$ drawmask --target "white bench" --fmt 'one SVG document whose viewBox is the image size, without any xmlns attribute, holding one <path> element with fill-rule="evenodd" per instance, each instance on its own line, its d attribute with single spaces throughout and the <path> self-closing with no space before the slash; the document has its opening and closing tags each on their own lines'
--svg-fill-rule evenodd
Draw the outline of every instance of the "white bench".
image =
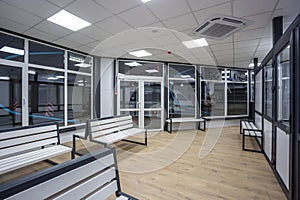
<svg viewBox="0 0 300 200">
<path fill-rule="evenodd" d="M 52 161 L 46 160 L 56 156 L 70 152 L 72 152 L 72 148 L 65 146 L 60 144 L 58 132 L 58 123 L 44 124 L 17 128 L 6 130 L 1 131 L 0 136 L 0 174 L 3 174 L 7 172 L 39 162 L 45 160 L 53 164 L 57 164 Z M 73 153 L 72 156 L 73 159 Z"/>
<path fill-rule="evenodd" d="M 262 130 L 258 129 L 255 125 L 253 121 L 249 120 L 240 120 L 240 134 L 242 134 L 242 149 L 246 151 L 259 152 L 259 153 L 263 152 L 263 134 Z M 246 148 L 245 145 L 245 141 L 246 137 L 254 137 L 256 140 L 260 148 L 260 150 L 250 149 Z M 261 141 L 257 140 L 260 139 Z"/>
<path fill-rule="evenodd" d="M 168 132 L 171 133 L 172 133 L 172 125 L 173 123 L 177 123 L 194 122 L 198 122 L 198 129 L 204 131 L 206 131 L 206 119 L 204 118 L 170 118 L 166 120 L 167 126 L 168 127 L 169 127 Z M 201 128 L 201 124 L 203 124 L 203 128 Z M 169 126 L 168 125 L 169 123 Z"/>
<path fill-rule="evenodd" d="M 114 194 L 118 197 L 117 200 L 138 200 L 135 198 L 122 192 L 119 176 L 115 149 L 107 147 L 100 150 L 57 165 L 16 180 L 6 183 L 0 185 L 0 199 L 23 200 L 33 200 L 50 199 L 61 200 L 63 199 L 68 200 L 73 199 L 104 200 Z"/>
<path fill-rule="evenodd" d="M 129 115 L 127 116 L 119 116 L 97 119 L 95 119 L 87 120 L 87 130 L 90 141 L 102 144 L 106 146 L 121 140 L 138 144 L 147 145 L 147 129 L 133 128 L 133 122 L 132 117 L 133 116 Z M 142 133 L 144 133 L 144 142 L 139 142 L 125 139 L 127 138 Z"/>
</svg>

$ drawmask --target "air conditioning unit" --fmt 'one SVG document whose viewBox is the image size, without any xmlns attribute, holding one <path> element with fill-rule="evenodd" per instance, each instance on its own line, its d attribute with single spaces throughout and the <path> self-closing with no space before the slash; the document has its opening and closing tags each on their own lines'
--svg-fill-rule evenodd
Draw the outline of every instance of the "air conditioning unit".
<svg viewBox="0 0 300 200">
<path fill-rule="evenodd" d="M 230 16 L 218 15 L 217 16 L 213 16 L 204 21 L 202 24 L 193 30 L 193 35 L 197 37 L 201 37 L 214 39 L 221 40 L 238 31 L 252 24 L 253 24 L 253 22 L 249 20 Z"/>
</svg>

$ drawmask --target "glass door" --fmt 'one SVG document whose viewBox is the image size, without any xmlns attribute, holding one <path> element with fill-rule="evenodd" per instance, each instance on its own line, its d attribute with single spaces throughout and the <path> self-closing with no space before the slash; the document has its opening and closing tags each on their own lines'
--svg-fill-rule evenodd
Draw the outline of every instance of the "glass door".
<svg viewBox="0 0 300 200">
<path fill-rule="evenodd" d="M 162 119 L 163 103 L 162 81 L 152 80 L 137 80 L 119 79 L 118 108 L 118 115 L 132 115 L 134 123 L 134 127 L 144 128 L 150 130 L 161 130 L 163 124 Z"/>
</svg>

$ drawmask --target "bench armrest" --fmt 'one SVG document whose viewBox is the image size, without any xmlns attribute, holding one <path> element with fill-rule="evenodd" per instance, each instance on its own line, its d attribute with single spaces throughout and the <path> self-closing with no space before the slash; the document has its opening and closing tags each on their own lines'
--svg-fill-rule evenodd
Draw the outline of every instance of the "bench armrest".
<svg viewBox="0 0 300 200">
<path fill-rule="evenodd" d="M 117 191 L 116 194 L 117 197 L 122 196 L 123 196 L 129 199 L 130 200 L 138 200 L 138 199 L 127 194 L 123 192 Z"/>
</svg>

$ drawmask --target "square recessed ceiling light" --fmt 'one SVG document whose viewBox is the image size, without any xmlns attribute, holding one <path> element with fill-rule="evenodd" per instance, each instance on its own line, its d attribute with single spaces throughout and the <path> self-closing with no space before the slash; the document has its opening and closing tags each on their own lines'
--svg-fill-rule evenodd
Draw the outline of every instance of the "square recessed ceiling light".
<svg viewBox="0 0 300 200">
<path fill-rule="evenodd" d="M 205 38 L 201 38 L 201 39 L 192 40 L 188 41 L 183 41 L 182 43 L 189 49 L 201 47 L 206 46 L 208 46 L 208 44 Z"/>
<path fill-rule="evenodd" d="M 250 63 L 249 66 L 250 67 L 254 67 L 254 63 Z M 258 63 L 258 67 L 260 64 L 262 63 Z"/>
<path fill-rule="evenodd" d="M 75 64 L 75 66 L 85 68 L 91 67 L 92 65 L 91 64 L 83 63 L 77 63 L 79 64 Z"/>
<path fill-rule="evenodd" d="M 62 10 L 60 11 L 47 19 L 47 20 L 52 22 L 69 29 L 73 31 L 76 31 L 91 25 L 92 24 L 88 22 L 68 12 L 64 10 Z"/>
<path fill-rule="evenodd" d="M 0 51 L 13 54 L 20 55 L 24 55 L 24 50 L 11 47 L 5 46 L 3 46 L 0 50 Z"/>
<path fill-rule="evenodd" d="M 181 78 L 191 78 L 191 76 L 189 75 L 181 75 Z"/>
<path fill-rule="evenodd" d="M 10 77 L 4 76 L 0 76 L 0 80 L 10 80 Z"/>
<path fill-rule="evenodd" d="M 142 57 L 151 56 L 152 54 L 144 50 L 138 50 L 140 51 L 129 52 L 129 54 L 130 54 L 137 57 Z"/>
<path fill-rule="evenodd" d="M 150 69 L 148 70 L 144 70 L 148 73 L 155 73 L 160 72 L 158 70 L 154 69 Z"/>
<path fill-rule="evenodd" d="M 151 1 L 152 0 L 140 0 L 144 3 Z"/>
<path fill-rule="evenodd" d="M 126 65 L 134 67 L 136 66 L 140 66 L 143 65 L 137 62 L 131 62 L 129 63 L 123 63 Z"/>
</svg>

